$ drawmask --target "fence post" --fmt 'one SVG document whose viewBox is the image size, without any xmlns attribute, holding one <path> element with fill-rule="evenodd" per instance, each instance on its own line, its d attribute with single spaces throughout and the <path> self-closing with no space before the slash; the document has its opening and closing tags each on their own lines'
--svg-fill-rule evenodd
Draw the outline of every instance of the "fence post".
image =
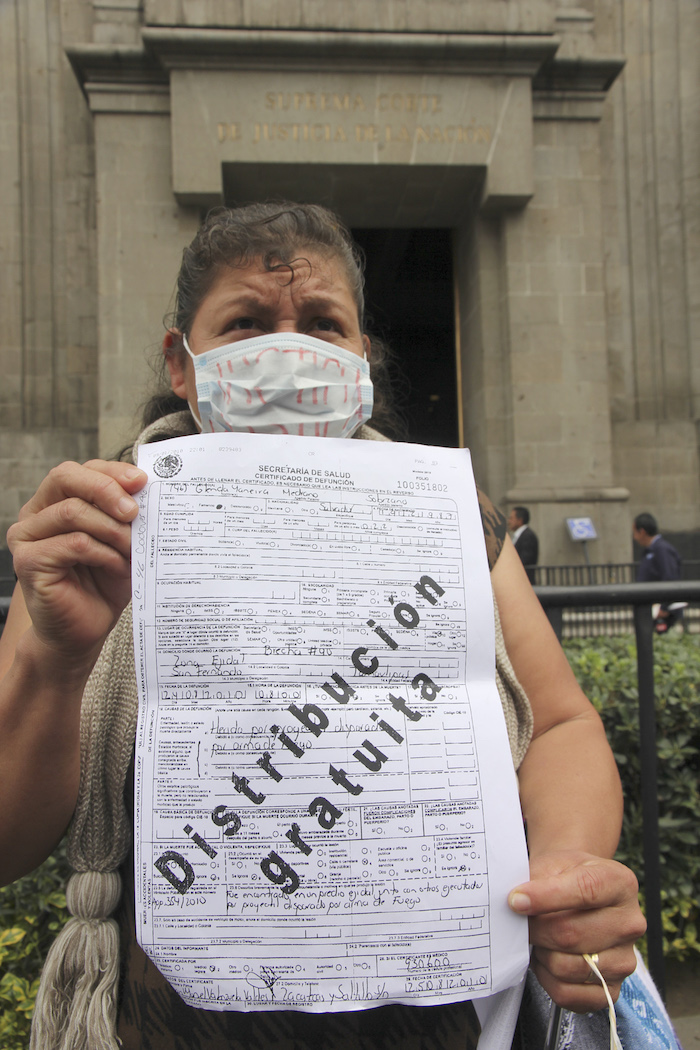
<svg viewBox="0 0 700 1050">
<path fill-rule="evenodd" d="M 658 809 L 656 726 L 653 669 L 653 619 L 650 605 L 634 605 L 634 617 L 637 652 L 639 711 L 641 793 L 643 824 L 644 886 L 646 908 L 649 969 L 661 995 L 665 1000 L 665 981 L 661 908 L 661 886 Z"/>
</svg>

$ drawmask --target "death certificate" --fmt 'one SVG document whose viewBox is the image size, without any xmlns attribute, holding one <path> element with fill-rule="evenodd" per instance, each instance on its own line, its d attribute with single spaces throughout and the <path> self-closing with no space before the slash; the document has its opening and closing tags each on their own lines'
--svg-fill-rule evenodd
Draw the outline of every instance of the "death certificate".
<svg viewBox="0 0 700 1050">
<path fill-rule="evenodd" d="M 135 764 L 137 936 L 145 951 L 188 1004 L 209 1009 L 345 1011 L 393 1003 L 429 1005 L 486 996 L 517 983 L 527 964 L 527 922 L 507 909 L 507 893 L 529 875 L 516 784 L 494 674 L 493 604 L 478 503 L 468 451 L 383 442 L 231 434 L 175 439 L 141 447 L 138 464 L 150 475 L 133 530 L 133 616 L 140 703 Z"/>
</svg>

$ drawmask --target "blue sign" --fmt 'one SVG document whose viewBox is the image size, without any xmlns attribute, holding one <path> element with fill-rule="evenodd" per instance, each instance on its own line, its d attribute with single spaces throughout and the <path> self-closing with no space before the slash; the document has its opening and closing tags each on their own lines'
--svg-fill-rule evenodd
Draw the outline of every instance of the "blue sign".
<svg viewBox="0 0 700 1050">
<path fill-rule="evenodd" d="M 594 525 L 590 517 L 579 517 L 575 518 L 567 518 L 566 521 L 570 536 L 573 541 L 578 542 L 597 539 L 597 533 Z"/>
</svg>

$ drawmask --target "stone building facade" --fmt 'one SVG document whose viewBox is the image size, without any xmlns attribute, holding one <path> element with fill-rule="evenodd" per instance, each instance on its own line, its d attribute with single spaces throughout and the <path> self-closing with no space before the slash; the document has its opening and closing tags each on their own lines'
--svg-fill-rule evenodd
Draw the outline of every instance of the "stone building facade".
<svg viewBox="0 0 700 1050">
<path fill-rule="evenodd" d="M 630 517 L 650 509 L 695 558 L 700 538 L 698 419 L 700 415 L 700 3 L 692 0 L 258 0 L 8 0 L 0 6 L 0 201 L 0 293 L 2 308 L 0 411 L 0 516 L 3 532 L 49 468 L 60 459 L 110 455 L 129 440 L 159 346 L 181 252 L 208 206 L 271 196 L 322 200 L 338 210 L 351 228 L 450 229 L 454 288 L 454 335 L 448 352 L 457 419 L 455 441 L 471 447 L 479 483 L 500 505 L 528 504 L 547 564 L 583 561 L 564 524 L 566 517 L 591 516 L 600 535 L 590 554 L 594 561 L 631 560 Z"/>
</svg>

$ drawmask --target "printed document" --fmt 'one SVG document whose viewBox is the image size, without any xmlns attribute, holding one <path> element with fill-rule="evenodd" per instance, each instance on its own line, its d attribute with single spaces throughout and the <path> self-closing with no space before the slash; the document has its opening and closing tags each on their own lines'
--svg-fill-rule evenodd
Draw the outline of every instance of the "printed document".
<svg viewBox="0 0 700 1050">
<path fill-rule="evenodd" d="M 150 475 L 133 529 L 133 610 L 139 709 L 135 765 L 136 914 L 138 942 L 188 1005 L 217 1010 L 348 1011 L 393 1003 L 430 1005 L 488 996 L 519 983 L 528 963 L 527 921 L 507 908 L 507 893 L 529 876 L 516 781 L 495 679 L 493 604 L 480 512 L 468 451 L 388 442 L 215 433 L 141 446 L 137 463 Z"/>
</svg>

